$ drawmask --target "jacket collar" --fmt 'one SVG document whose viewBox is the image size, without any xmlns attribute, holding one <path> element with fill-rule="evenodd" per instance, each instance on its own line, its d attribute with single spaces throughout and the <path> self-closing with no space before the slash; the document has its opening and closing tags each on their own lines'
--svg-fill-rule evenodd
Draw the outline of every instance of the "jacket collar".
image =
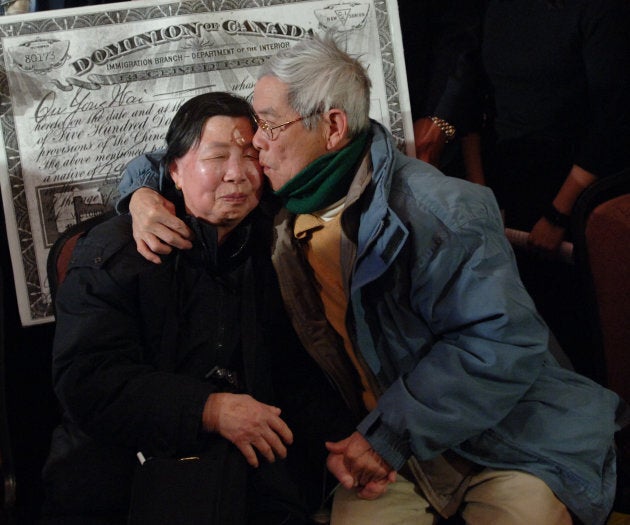
<svg viewBox="0 0 630 525">
<path fill-rule="evenodd" d="M 251 234 L 251 221 L 248 217 L 226 236 L 224 242 L 219 246 L 217 231 L 215 226 L 193 216 L 185 216 L 184 220 L 194 233 L 193 248 L 183 252 L 184 256 L 205 269 L 210 273 L 217 275 L 229 272 L 242 264 L 250 254 Z"/>
<path fill-rule="evenodd" d="M 347 199 L 361 194 L 367 203 L 361 211 L 357 237 L 357 251 L 352 280 L 351 294 L 355 293 L 359 288 L 383 274 L 401 250 L 409 234 L 408 229 L 389 205 L 391 184 L 397 157 L 400 153 L 396 150 L 393 138 L 380 123 L 372 121 L 372 130 L 373 138 L 368 161 L 363 163 L 354 180 Z"/>
</svg>

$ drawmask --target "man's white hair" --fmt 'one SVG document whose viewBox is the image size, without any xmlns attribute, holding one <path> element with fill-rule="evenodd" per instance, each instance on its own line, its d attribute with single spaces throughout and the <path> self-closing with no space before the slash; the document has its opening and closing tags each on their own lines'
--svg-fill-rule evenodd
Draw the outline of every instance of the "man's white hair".
<svg viewBox="0 0 630 525">
<path fill-rule="evenodd" d="M 268 60 L 261 68 L 258 78 L 272 75 L 288 86 L 288 103 L 300 115 L 305 116 L 334 109 L 344 110 L 348 119 L 348 134 L 350 139 L 369 128 L 370 81 L 366 70 L 359 61 L 340 49 L 331 33 L 323 37 L 317 36 L 300 41 L 291 48 L 279 52 Z M 303 120 L 304 125 L 309 128 L 313 125 L 313 118 Z"/>
</svg>

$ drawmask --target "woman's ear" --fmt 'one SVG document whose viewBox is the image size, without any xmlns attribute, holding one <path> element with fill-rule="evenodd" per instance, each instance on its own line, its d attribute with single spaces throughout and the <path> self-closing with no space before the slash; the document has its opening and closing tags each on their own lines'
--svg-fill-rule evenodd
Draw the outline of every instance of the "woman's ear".
<svg viewBox="0 0 630 525">
<path fill-rule="evenodd" d="M 177 190 L 181 190 L 181 176 L 179 170 L 178 171 L 177 159 L 170 161 L 168 168 L 170 176 L 174 183 Z"/>
<path fill-rule="evenodd" d="M 342 110 L 333 108 L 326 112 L 324 117 L 328 125 L 328 129 L 326 146 L 329 151 L 335 151 L 340 149 L 346 145 L 349 141 L 348 136 L 348 123 L 347 114 Z"/>
</svg>

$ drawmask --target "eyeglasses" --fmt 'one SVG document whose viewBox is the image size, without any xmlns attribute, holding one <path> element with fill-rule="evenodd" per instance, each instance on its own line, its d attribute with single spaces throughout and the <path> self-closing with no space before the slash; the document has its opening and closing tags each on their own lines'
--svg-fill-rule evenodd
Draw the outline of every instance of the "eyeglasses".
<svg viewBox="0 0 630 525">
<path fill-rule="evenodd" d="M 269 122 L 260 118 L 254 113 L 252 113 L 253 118 L 257 124 L 258 128 L 262 130 L 270 141 L 276 140 L 279 134 L 286 126 L 322 113 L 321 111 L 317 111 L 305 116 L 300 116 L 299 118 L 277 125 L 272 126 Z M 279 131 L 274 134 L 274 130 L 279 130 Z"/>
</svg>

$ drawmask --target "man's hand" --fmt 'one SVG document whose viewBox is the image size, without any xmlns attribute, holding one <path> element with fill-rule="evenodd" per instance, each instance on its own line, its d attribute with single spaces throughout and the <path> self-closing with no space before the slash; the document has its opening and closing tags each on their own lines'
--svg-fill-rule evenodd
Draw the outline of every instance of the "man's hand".
<svg viewBox="0 0 630 525">
<path fill-rule="evenodd" d="M 365 499 L 374 499 L 384 493 L 388 484 L 394 482 L 396 478 L 396 472 L 381 458 L 360 433 L 354 432 L 350 437 L 335 443 L 327 442 L 326 446 L 330 453 L 327 460 L 327 467 L 346 489 L 358 488 L 357 495 Z"/>
<path fill-rule="evenodd" d="M 446 137 L 440 128 L 428 117 L 424 117 L 415 121 L 413 125 L 416 151 L 416 157 L 433 165 L 438 166 L 443 149 L 446 142 Z"/>
<path fill-rule="evenodd" d="M 287 425 L 280 417 L 281 410 L 276 407 L 264 404 L 245 394 L 215 393 L 209 396 L 204 407 L 202 418 L 204 429 L 208 432 L 216 432 L 236 445 L 245 457 L 248 463 L 254 467 L 259 466 L 256 450 L 270 462 L 275 461 L 276 457 L 285 458 L 287 454 L 286 445 L 290 445 L 293 441 L 293 434 Z"/>
<path fill-rule="evenodd" d="M 169 254 L 173 247 L 181 249 L 189 249 L 193 246 L 190 240 L 192 233 L 182 220 L 176 217 L 174 205 L 152 189 L 143 187 L 134 192 L 129 203 L 129 209 L 132 219 L 133 236 L 137 245 L 138 252 L 148 260 L 158 264 L 162 261 L 157 254 Z"/>
</svg>

